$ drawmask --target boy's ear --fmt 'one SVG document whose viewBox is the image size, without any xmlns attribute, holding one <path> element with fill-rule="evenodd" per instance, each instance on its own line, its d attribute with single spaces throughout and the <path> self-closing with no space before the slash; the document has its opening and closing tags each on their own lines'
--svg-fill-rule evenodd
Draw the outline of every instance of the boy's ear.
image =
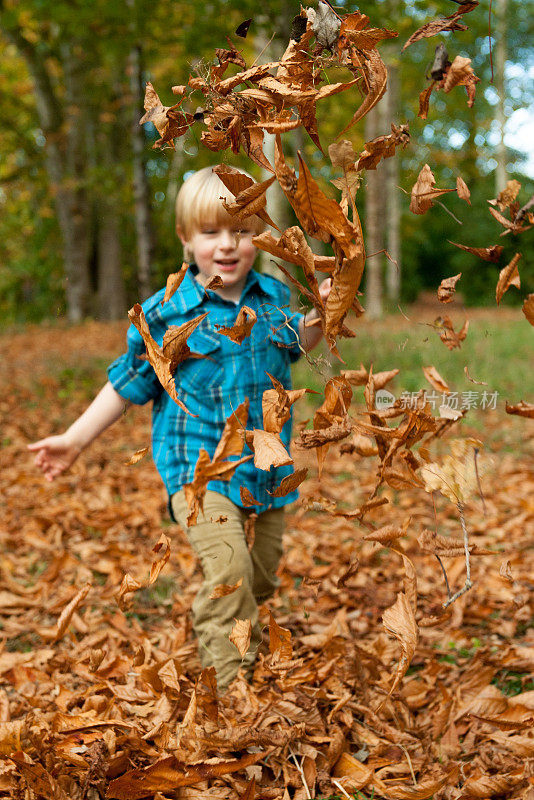
<svg viewBox="0 0 534 800">
<path fill-rule="evenodd" d="M 176 224 L 176 233 L 181 242 L 184 247 L 187 245 L 187 241 L 181 228 L 177 222 Z"/>
</svg>

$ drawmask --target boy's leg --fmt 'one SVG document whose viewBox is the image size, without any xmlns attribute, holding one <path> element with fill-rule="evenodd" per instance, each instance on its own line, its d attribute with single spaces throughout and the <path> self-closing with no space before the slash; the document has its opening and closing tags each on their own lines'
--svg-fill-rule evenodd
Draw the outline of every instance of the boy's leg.
<svg viewBox="0 0 534 800">
<path fill-rule="evenodd" d="M 186 522 L 188 511 L 183 489 L 172 496 L 171 502 L 174 515 L 181 525 L 200 561 L 204 575 L 204 581 L 193 603 L 193 625 L 198 640 L 200 660 L 204 667 L 214 665 L 220 690 L 226 688 L 242 666 L 251 673 L 261 635 L 258 622 L 258 610 L 253 591 L 253 581 L 254 571 L 244 532 L 245 513 L 228 498 L 218 493 L 208 490 L 204 502 L 204 514 L 199 514 L 197 525 L 188 528 Z M 243 659 L 228 638 L 236 619 L 251 619 L 252 633 L 249 651 Z M 220 584 L 235 585 L 242 578 L 242 584 L 236 591 L 225 597 L 213 600 L 208 599 L 215 587 Z M 223 524 L 210 521 L 218 519 L 222 515 L 228 519 Z"/>
<path fill-rule="evenodd" d="M 255 523 L 255 536 L 253 546 L 250 553 L 253 565 L 253 593 L 258 605 L 272 596 L 279 583 L 276 573 L 283 550 L 282 545 L 282 538 L 284 530 L 284 508 L 267 510 L 259 515 Z"/>
</svg>

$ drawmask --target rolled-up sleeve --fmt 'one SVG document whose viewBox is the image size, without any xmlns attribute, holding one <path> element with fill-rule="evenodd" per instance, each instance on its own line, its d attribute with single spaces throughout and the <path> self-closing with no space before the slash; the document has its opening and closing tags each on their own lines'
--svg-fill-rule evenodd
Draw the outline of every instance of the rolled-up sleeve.
<svg viewBox="0 0 534 800">
<path fill-rule="evenodd" d="M 109 380 L 118 394 L 125 399 L 135 404 L 141 405 L 157 398 L 162 391 L 162 387 L 150 363 L 142 358 L 146 352 L 144 341 L 135 327 L 131 324 L 127 334 L 127 351 L 113 362 L 108 368 L 107 372 Z"/>
</svg>

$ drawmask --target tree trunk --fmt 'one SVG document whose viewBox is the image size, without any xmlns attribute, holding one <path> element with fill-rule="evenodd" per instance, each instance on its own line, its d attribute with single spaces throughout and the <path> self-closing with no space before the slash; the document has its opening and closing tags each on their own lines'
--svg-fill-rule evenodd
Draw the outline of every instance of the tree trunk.
<svg viewBox="0 0 534 800">
<path fill-rule="evenodd" d="M 126 313 L 126 298 L 122 271 L 120 239 L 120 217 L 113 202 L 103 201 L 99 203 L 97 220 L 98 230 L 98 300 L 99 318 L 107 320 L 121 319 Z"/>
<path fill-rule="evenodd" d="M 379 167 L 375 170 L 368 170 L 365 174 L 366 185 L 365 198 L 365 240 L 366 252 L 371 255 L 367 257 L 366 270 L 365 295 L 364 305 L 369 318 L 378 318 L 382 315 L 383 309 L 382 299 L 383 293 L 382 281 L 383 259 L 382 255 L 374 255 L 383 249 L 383 227 L 384 179 L 383 172 Z M 380 124 L 381 118 L 380 103 L 365 116 L 365 141 L 370 141 L 380 134 Z"/>
<path fill-rule="evenodd" d="M 395 155 L 385 161 L 385 191 L 387 220 L 386 225 L 386 248 L 390 257 L 387 261 L 386 274 L 386 291 L 388 300 L 393 304 L 397 304 L 400 299 L 401 277 L 401 212 L 399 182 L 400 184 L 399 155 Z M 399 87 L 398 63 L 392 53 L 392 58 L 388 59 L 388 87 L 385 99 L 388 125 L 392 123 L 398 124 Z M 388 133 L 385 128 L 383 133 Z"/>
<path fill-rule="evenodd" d="M 151 266 L 154 248 L 154 235 L 152 223 L 150 203 L 150 191 L 145 168 L 145 154 L 146 144 L 143 129 L 139 124 L 144 94 L 142 88 L 141 45 L 135 44 L 130 51 L 128 68 L 130 80 L 130 89 L 132 97 L 132 117 L 131 128 L 133 163 L 134 212 L 137 244 L 137 273 L 138 291 L 142 301 L 152 294 L 151 281 Z M 132 0 L 127 4 L 132 5 Z"/>
<path fill-rule="evenodd" d="M 504 141 L 505 131 L 505 71 L 507 52 L 506 38 L 507 32 L 506 18 L 507 8 L 507 0 L 497 0 L 496 11 L 496 22 L 495 71 L 495 86 L 498 93 L 498 100 L 495 111 L 495 116 L 499 133 L 499 140 L 496 153 L 497 166 L 495 175 L 496 181 L 496 190 L 497 194 L 505 188 L 507 181 L 507 149 Z"/>
<path fill-rule="evenodd" d="M 42 52 L 23 36 L 19 28 L 5 27 L 5 32 L 24 58 L 34 81 L 35 96 L 40 125 L 46 140 L 46 167 L 54 197 L 59 225 L 63 240 L 63 255 L 67 312 L 69 321 L 75 323 L 81 321 L 87 312 L 90 288 L 89 273 L 89 215 L 83 175 L 83 145 L 80 121 L 77 117 L 82 105 L 83 95 L 80 84 L 80 65 L 75 69 L 75 61 L 69 48 L 64 48 L 66 98 L 69 110 L 65 116 L 53 87 L 46 61 L 48 52 Z"/>
</svg>

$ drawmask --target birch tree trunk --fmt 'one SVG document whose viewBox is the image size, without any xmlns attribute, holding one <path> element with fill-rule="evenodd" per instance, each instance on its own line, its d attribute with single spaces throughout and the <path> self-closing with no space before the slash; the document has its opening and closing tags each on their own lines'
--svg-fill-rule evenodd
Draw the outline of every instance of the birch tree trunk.
<svg viewBox="0 0 534 800">
<path fill-rule="evenodd" d="M 386 291 L 387 297 L 391 304 L 396 304 L 400 301 L 401 278 L 401 209 L 399 184 L 400 180 L 399 155 L 395 155 L 387 159 L 384 166 L 385 176 L 386 222 L 386 248 L 390 257 L 387 261 L 386 274 Z M 387 116 L 387 125 L 393 123 L 398 124 L 399 92 L 399 85 L 398 64 L 395 54 L 388 58 L 388 87 L 385 99 Z M 388 132 L 385 128 L 384 133 Z"/>
<path fill-rule="evenodd" d="M 150 189 L 145 168 L 145 154 L 146 144 L 142 127 L 139 124 L 143 102 L 141 56 L 141 45 L 135 44 L 130 51 L 128 67 L 130 80 L 130 89 L 132 97 L 132 113 L 131 128 L 133 167 L 134 212 L 137 247 L 137 274 L 138 292 L 141 300 L 146 299 L 152 293 L 151 282 L 151 266 L 154 248 L 154 235 L 150 204 Z"/>
<path fill-rule="evenodd" d="M 498 93 L 498 99 L 495 114 L 499 132 L 499 140 L 496 153 L 497 166 L 496 171 L 496 190 L 497 194 L 505 188 L 507 181 L 507 152 L 504 140 L 506 119 L 505 114 L 505 70 L 507 54 L 506 38 L 507 34 L 506 14 L 507 10 L 507 0 L 497 0 L 496 9 L 496 33 L 495 60 L 495 86 Z"/>
<path fill-rule="evenodd" d="M 383 170 L 379 167 L 375 170 L 366 170 L 365 207 L 365 242 L 366 252 L 371 255 L 367 257 L 366 268 L 365 295 L 364 305 L 369 318 L 379 318 L 383 311 L 383 282 L 382 278 L 383 264 L 383 255 L 373 255 L 383 249 L 383 227 L 384 179 Z M 365 141 L 370 141 L 380 134 L 381 108 L 383 101 L 373 108 L 365 117 Z"/>
</svg>

